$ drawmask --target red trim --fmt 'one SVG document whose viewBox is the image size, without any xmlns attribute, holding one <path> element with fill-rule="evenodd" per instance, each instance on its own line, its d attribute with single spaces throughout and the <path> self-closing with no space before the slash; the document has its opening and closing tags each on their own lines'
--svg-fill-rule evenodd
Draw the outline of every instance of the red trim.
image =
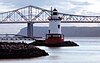
<svg viewBox="0 0 100 63">
<path fill-rule="evenodd" d="M 64 35 L 62 34 L 47 34 L 46 37 L 45 43 L 48 44 L 52 44 L 64 42 Z"/>
</svg>

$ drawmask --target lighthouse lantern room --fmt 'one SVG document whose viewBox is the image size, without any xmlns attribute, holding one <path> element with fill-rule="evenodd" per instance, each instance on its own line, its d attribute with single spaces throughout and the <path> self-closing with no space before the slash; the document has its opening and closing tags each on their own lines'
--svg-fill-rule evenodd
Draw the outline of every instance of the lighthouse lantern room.
<svg viewBox="0 0 100 63">
<path fill-rule="evenodd" d="M 64 42 L 64 36 L 61 32 L 61 22 L 62 18 L 58 16 L 58 13 L 56 9 L 55 9 L 51 12 L 51 16 L 48 18 L 49 22 L 49 28 L 48 32 L 50 33 L 46 34 L 46 37 L 45 44 L 54 44 Z"/>
</svg>

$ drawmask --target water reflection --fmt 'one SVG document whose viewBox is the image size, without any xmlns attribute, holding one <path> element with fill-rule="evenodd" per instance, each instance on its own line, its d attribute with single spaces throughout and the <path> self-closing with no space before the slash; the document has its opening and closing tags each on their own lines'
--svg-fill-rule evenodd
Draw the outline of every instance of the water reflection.
<svg viewBox="0 0 100 63">
<path fill-rule="evenodd" d="M 24 59 L 14 59 L 4 60 L 0 60 L 0 63 L 99 63 L 100 61 L 99 57 L 100 59 L 100 39 L 96 38 L 98 39 L 94 38 L 88 38 L 90 39 L 85 38 L 87 39 L 83 38 L 78 39 L 80 38 L 76 39 L 78 38 L 72 38 L 69 40 L 74 40 L 79 44 L 81 45 L 78 47 L 51 47 L 37 46 L 38 47 L 45 50 L 49 53 L 49 56 L 45 56 L 36 58 Z"/>
</svg>

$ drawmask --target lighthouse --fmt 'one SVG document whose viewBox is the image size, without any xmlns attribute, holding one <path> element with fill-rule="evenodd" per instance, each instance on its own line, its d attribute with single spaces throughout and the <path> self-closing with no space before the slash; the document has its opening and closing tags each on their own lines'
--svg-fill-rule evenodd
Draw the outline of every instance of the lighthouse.
<svg viewBox="0 0 100 63">
<path fill-rule="evenodd" d="M 49 20 L 49 25 L 48 34 L 46 34 L 45 44 L 53 44 L 60 43 L 64 42 L 64 36 L 61 32 L 61 22 L 62 18 L 58 16 L 58 13 L 56 9 L 55 9 L 51 12 L 51 16 L 47 19 Z"/>
</svg>

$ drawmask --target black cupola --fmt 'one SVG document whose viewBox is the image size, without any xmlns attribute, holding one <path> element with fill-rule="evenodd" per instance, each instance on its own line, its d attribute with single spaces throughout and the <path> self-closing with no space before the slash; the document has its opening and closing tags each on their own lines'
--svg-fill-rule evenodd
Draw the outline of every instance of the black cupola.
<svg viewBox="0 0 100 63">
<path fill-rule="evenodd" d="M 58 15 L 58 13 L 56 9 L 53 10 L 53 15 Z"/>
</svg>

